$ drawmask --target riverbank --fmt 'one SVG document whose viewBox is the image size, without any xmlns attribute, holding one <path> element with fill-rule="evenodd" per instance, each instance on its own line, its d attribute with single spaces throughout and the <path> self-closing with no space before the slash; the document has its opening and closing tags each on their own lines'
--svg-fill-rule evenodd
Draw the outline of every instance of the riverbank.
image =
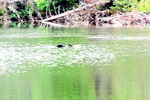
<svg viewBox="0 0 150 100">
<path fill-rule="evenodd" d="M 97 3 L 86 5 L 85 5 L 76 9 L 72 10 L 56 16 L 43 20 L 43 22 L 50 23 L 48 24 L 54 25 L 51 23 L 59 24 L 57 25 L 61 24 L 65 25 L 67 27 L 73 26 L 74 27 L 79 26 L 77 27 L 86 26 L 97 26 L 95 27 L 104 26 L 150 26 L 150 14 L 145 14 L 139 11 L 127 12 L 123 12 L 115 11 L 111 9 L 97 9 L 97 7 L 100 7 L 105 8 L 106 4 L 106 3 L 109 4 L 110 2 L 100 3 L 102 2 L 95 2 Z"/>
<path fill-rule="evenodd" d="M 39 22 L 53 26 L 66 27 L 77 27 L 84 26 L 82 27 L 97 26 L 95 27 L 104 26 L 150 26 L 150 15 L 148 15 L 138 11 L 130 12 L 124 12 L 116 11 L 109 8 L 113 5 L 113 1 L 111 0 L 108 2 L 98 2 L 90 4 L 85 4 L 78 6 L 78 8 L 55 15 L 50 15 L 50 13 L 45 15 L 36 9 L 35 8 L 33 3 L 28 4 L 27 2 L 16 1 L 8 2 L 1 2 L 0 4 L 0 8 L 4 10 L 5 10 L 5 15 L 1 15 L 0 18 L 1 21 L 8 22 L 19 22 L 24 23 L 33 22 Z M 25 14 L 26 6 L 26 5 L 31 6 L 34 8 L 33 13 L 28 13 L 27 10 Z M 13 13 L 16 12 L 15 14 Z"/>
<path fill-rule="evenodd" d="M 121 26 L 150 26 L 150 15 L 147 15 L 143 13 L 138 11 L 134 11 L 134 12 L 118 13 L 117 14 L 102 18 L 98 18 L 98 25 L 105 26 L 105 25 L 108 26 L 106 25 Z"/>
</svg>

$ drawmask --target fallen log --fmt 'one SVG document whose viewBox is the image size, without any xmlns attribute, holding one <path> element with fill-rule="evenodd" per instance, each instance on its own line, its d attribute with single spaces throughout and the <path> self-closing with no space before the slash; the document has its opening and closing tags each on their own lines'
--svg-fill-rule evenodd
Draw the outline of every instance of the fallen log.
<svg viewBox="0 0 150 100">
<path fill-rule="evenodd" d="M 49 25 L 53 27 L 59 27 L 63 28 L 67 27 L 67 26 L 55 23 L 47 22 L 41 22 L 48 25 Z"/>
<path fill-rule="evenodd" d="M 76 9 L 69 11 L 66 12 L 55 16 L 53 16 L 49 18 L 42 20 L 42 22 L 48 22 L 53 20 L 58 19 L 62 17 L 64 17 L 70 14 L 73 14 L 81 11 L 85 9 L 85 10 L 91 8 L 95 7 L 93 6 L 105 5 L 105 4 L 110 2 L 111 1 L 107 2 L 109 1 L 105 2 L 97 1 L 99 2 L 97 2 L 93 4 L 91 4 L 85 5 Z"/>
</svg>

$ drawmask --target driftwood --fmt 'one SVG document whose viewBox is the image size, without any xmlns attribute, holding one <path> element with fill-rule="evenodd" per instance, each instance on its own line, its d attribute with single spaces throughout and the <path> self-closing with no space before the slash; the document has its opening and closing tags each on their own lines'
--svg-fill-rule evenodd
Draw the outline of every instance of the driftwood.
<svg viewBox="0 0 150 100">
<path fill-rule="evenodd" d="M 109 25 L 118 26 L 134 26 L 132 25 L 136 26 L 134 25 L 138 26 L 136 25 L 141 26 L 150 26 L 150 15 L 147 15 L 138 11 L 134 11 L 136 12 L 131 12 L 116 14 L 108 17 L 102 18 L 98 18 L 98 22 L 100 26 L 100 24 L 103 26 L 109 26 L 107 25 L 111 26 Z"/>
<path fill-rule="evenodd" d="M 112 6 L 114 0 L 110 0 L 109 2 L 99 2 L 101 1 L 91 4 L 87 4 L 81 5 L 77 8 L 73 10 L 54 16 L 51 17 L 40 21 L 44 24 L 43 25 L 58 27 L 70 27 L 89 26 L 93 25 L 98 26 L 111 26 L 109 25 L 118 26 L 129 26 L 133 25 L 144 26 L 150 26 L 150 15 L 147 15 L 140 12 L 139 11 L 122 13 L 120 12 L 114 11 L 116 12 L 110 12 L 110 9 L 107 9 L 107 4 L 110 6 Z M 11 2 L 3 1 L 4 2 L 0 2 L 0 8 L 5 9 L 5 13 L 6 13 L 3 19 L 14 21 L 24 20 L 29 19 L 23 16 L 21 19 L 20 17 L 14 18 L 15 17 L 9 18 L 9 12 L 12 11 L 17 12 L 18 9 L 21 10 L 23 9 L 17 7 L 17 5 L 15 6 L 11 6 L 17 4 L 16 1 Z M 36 17 L 31 21 L 33 21 L 38 18 L 38 16 L 34 16 Z M 25 5 L 23 4 L 20 2 L 21 5 Z M 39 12 L 34 11 L 37 13 Z M 32 19 L 32 14 L 31 17 Z"/>
<path fill-rule="evenodd" d="M 134 12 L 130 12 L 122 13 L 120 12 L 110 13 L 110 10 L 108 9 L 103 10 L 101 9 L 97 9 L 98 7 L 105 8 L 106 4 L 108 4 L 112 5 L 112 0 L 108 1 L 110 2 L 100 2 L 100 1 L 93 4 L 90 4 L 82 6 L 78 8 L 61 14 L 48 18 L 44 20 L 42 20 L 43 24 L 45 22 L 50 23 L 48 22 L 55 23 L 56 27 L 57 26 L 61 23 L 64 23 L 62 24 L 67 26 L 65 27 L 85 26 L 92 26 L 90 25 L 99 26 L 111 26 L 109 25 L 118 26 L 129 26 L 133 25 L 144 26 L 150 26 L 150 15 L 147 15 L 142 13 L 138 11 Z"/>
<path fill-rule="evenodd" d="M 59 27 L 63 28 L 67 27 L 67 26 L 55 23 L 47 22 L 41 22 L 44 24 L 49 25 L 53 27 Z"/>
<path fill-rule="evenodd" d="M 81 12 L 87 9 L 93 8 L 93 7 L 101 5 L 105 5 L 106 3 L 110 3 L 108 2 L 99 2 L 101 1 L 97 2 L 93 4 L 91 4 L 85 5 L 76 9 L 69 11 L 66 12 L 55 16 L 53 16 L 49 18 L 42 20 L 42 22 L 49 22 L 53 20 L 58 19 L 62 17 L 66 17 L 67 15 L 76 13 Z"/>
</svg>

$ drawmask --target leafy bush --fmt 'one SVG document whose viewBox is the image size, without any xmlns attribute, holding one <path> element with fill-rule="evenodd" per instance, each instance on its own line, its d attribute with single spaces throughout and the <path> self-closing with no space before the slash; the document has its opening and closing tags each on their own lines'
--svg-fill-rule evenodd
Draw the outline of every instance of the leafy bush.
<svg viewBox="0 0 150 100">
<path fill-rule="evenodd" d="M 110 7 L 111 9 L 116 10 L 123 12 L 128 12 L 132 10 L 132 8 L 136 6 L 137 4 L 137 0 L 116 0 L 118 1 L 114 1 L 113 5 L 114 3 L 114 6 Z"/>
<path fill-rule="evenodd" d="M 12 18 L 12 17 L 19 18 L 23 19 L 25 16 L 29 16 L 29 6 L 25 6 L 24 9 L 19 9 L 17 13 L 12 11 L 9 13 L 9 17 Z"/>
<path fill-rule="evenodd" d="M 44 17 L 49 14 L 50 14 L 50 13 L 54 15 L 55 13 L 56 15 L 59 10 L 60 14 L 62 12 L 64 12 L 64 9 L 66 11 L 73 8 L 73 6 L 77 5 L 78 4 L 78 0 L 31 0 L 30 2 L 26 1 L 25 3 L 19 2 L 21 1 L 15 2 L 14 1 L 14 5 L 18 7 L 14 7 L 13 9 L 9 9 L 10 10 L 9 15 L 10 18 L 14 18 L 13 17 L 21 19 L 19 20 L 24 20 L 24 18 L 30 18 L 32 17 L 28 15 L 32 15 L 35 19 L 41 19 L 39 18 Z M 0 14 L 3 14 L 3 10 L 0 10 Z M 9 5 L 10 7 L 11 8 L 12 5 Z M 17 14 L 16 12 L 17 10 Z"/>
<path fill-rule="evenodd" d="M 37 6 L 38 10 L 42 11 L 46 9 L 46 5 L 47 7 L 50 1 L 44 0 L 35 0 L 36 8 Z"/>
<path fill-rule="evenodd" d="M 145 13 L 149 11 L 150 11 L 150 1 L 148 0 L 118 0 L 114 1 L 114 6 L 110 7 L 111 9 L 116 10 L 123 12 L 136 11 L 134 10 L 138 11 L 137 10 L 142 12 L 146 12 Z"/>
<path fill-rule="evenodd" d="M 52 0 L 54 1 L 48 0 L 34 0 L 36 6 L 39 11 L 44 11 L 45 13 L 46 9 L 46 8 L 50 9 L 50 10 L 53 14 L 55 11 L 59 11 L 60 9 L 60 12 L 63 12 L 63 10 L 69 10 L 73 8 L 73 6 L 78 5 L 78 0 Z M 62 7 L 61 8 L 61 9 L 58 8 Z"/>
<path fill-rule="evenodd" d="M 0 8 L 0 16 L 3 16 L 5 14 L 5 10 Z"/>
<path fill-rule="evenodd" d="M 138 10 L 142 12 L 146 12 L 150 11 L 150 1 L 148 0 L 141 0 L 138 5 L 136 10 Z"/>
</svg>

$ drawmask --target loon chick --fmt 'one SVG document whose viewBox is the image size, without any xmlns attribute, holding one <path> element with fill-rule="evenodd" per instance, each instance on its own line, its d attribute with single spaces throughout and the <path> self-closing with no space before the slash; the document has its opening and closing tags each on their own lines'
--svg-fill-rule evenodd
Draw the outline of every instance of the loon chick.
<svg viewBox="0 0 150 100">
<path fill-rule="evenodd" d="M 68 44 L 69 47 L 80 48 L 82 46 L 80 44 L 76 45 Z"/>
<path fill-rule="evenodd" d="M 73 47 L 73 45 L 72 44 L 68 44 L 69 47 Z"/>
<path fill-rule="evenodd" d="M 64 45 L 60 44 L 56 46 L 59 48 L 66 47 Z"/>
</svg>

